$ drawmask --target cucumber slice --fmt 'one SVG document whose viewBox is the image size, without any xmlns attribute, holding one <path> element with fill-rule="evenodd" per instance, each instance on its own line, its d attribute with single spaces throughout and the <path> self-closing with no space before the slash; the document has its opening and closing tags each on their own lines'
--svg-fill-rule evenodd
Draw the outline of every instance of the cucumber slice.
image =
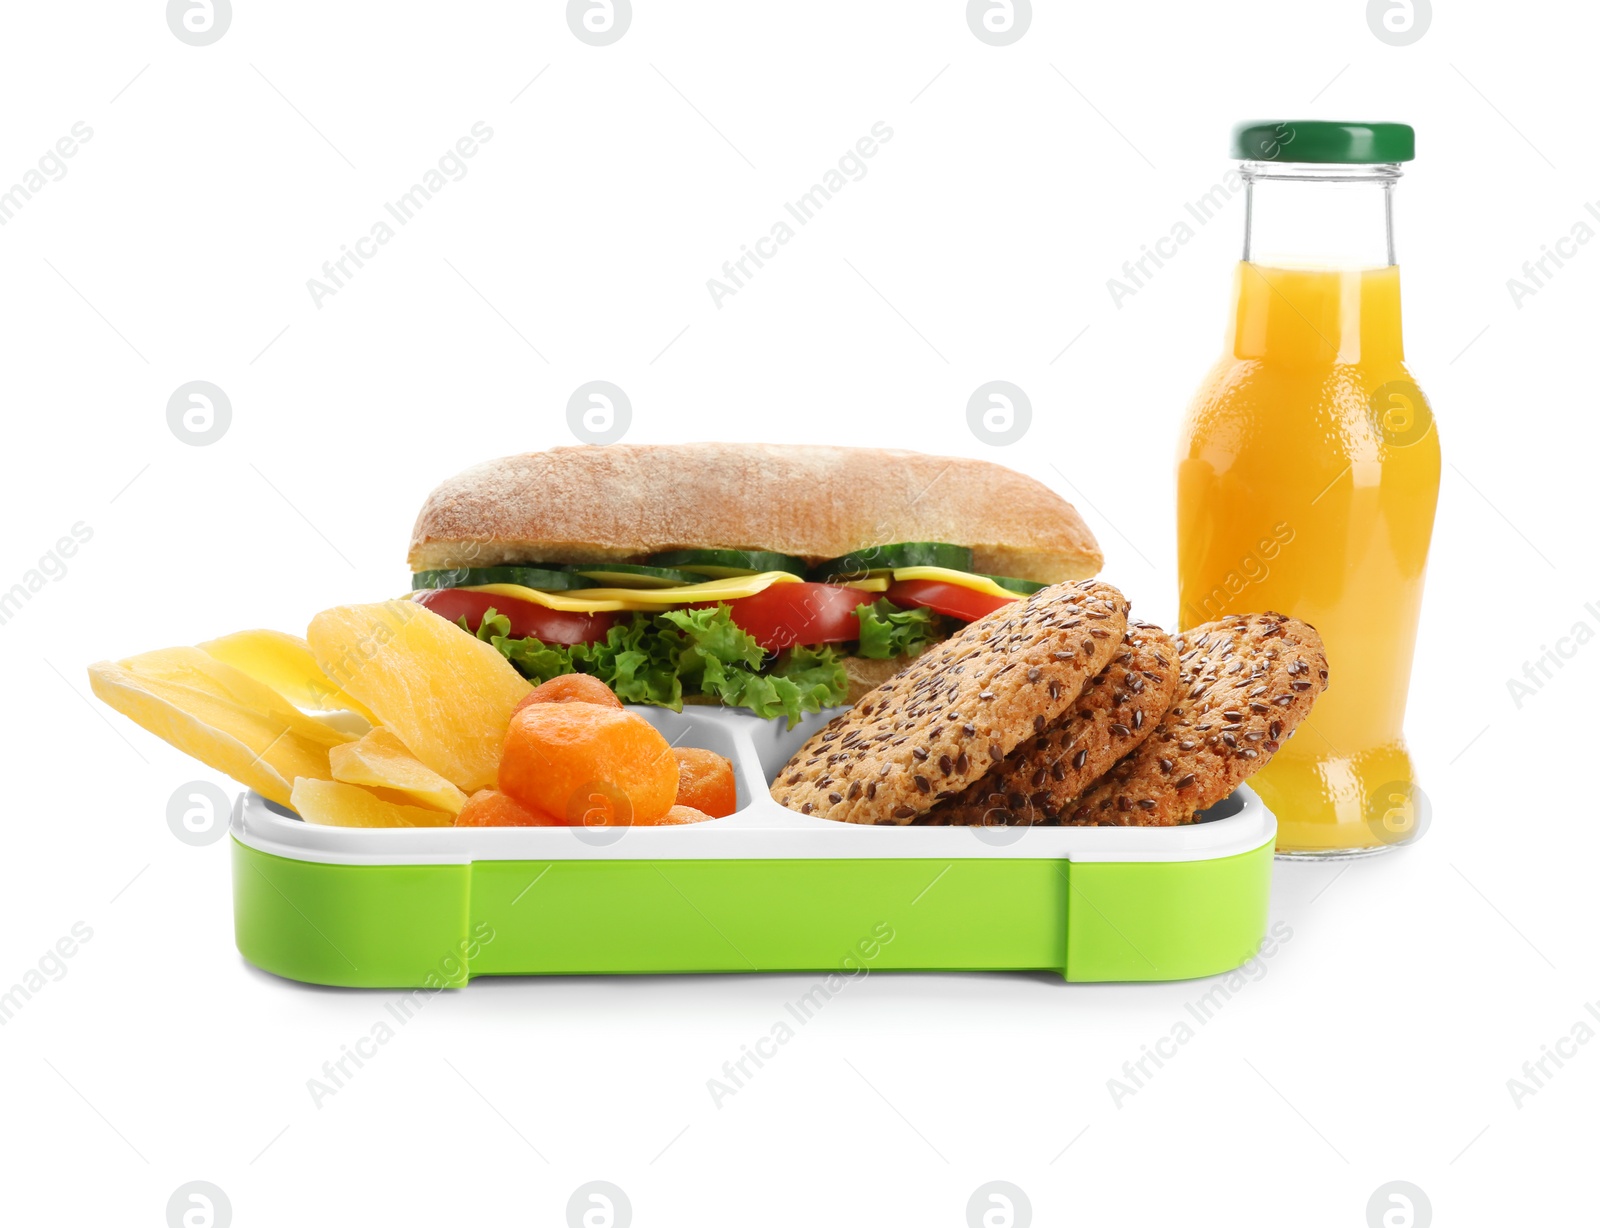
<svg viewBox="0 0 1600 1228">
<path fill-rule="evenodd" d="M 984 578 L 991 580 L 1000 587 L 1024 596 L 1039 591 L 1048 586 L 1044 583 L 1004 576 L 985 575 Z"/>
<path fill-rule="evenodd" d="M 594 587 L 590 581 L 569 571 L 550 567 L 507 565 L 503 566 L 425 570 L 414 574 L 412 582 L 413 590 L 456 588 L 492 584 L 514 584 L 533 589 L 556 592 Z"/>
<path fill-rule="evenodd" d="M 872 547 L 829 560 L 812 569 L 812 578 L 824 580 L 885 574 L 901 567 L 929 566 L 971 572 L 973 552 L 966 547 L 934 542 L 905 542 Z"/>
<path fill-rule="evenodd" d="M 570 572 L 603 585 L 633 588 L 665 588 L 704 582 L 705 577 L 690 571 L 635 564 L 611 563 L 571 564 Z"/>
<path fill-rule="evenodd" d="M 807 568 L 803 559 L 774 552 L 725 549 L 690 549 L 665 552 L 650 556 L 647 561 L 652 566 L 684 569 L 705 576 L 719 578 L 776 571 L 784 571 L 804 578 Z"/>
</svg>

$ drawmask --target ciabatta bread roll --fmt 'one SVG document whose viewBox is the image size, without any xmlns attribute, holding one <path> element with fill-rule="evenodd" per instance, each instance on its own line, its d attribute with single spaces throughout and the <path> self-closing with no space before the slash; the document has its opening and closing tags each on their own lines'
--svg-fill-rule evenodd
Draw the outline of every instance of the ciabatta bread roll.
<svg viewBox="0 0 1600 1228">
<path fill-rule="evenodd" d="M 668 550 L 713 548 L 778 551 L 818 563 L 865 547 L 900 542 L 943 542 L 972 548 L 975 571 L 1051 583 L 1092 577 L 1104 562 L 1096 540 L 1072 505 L 1032 478 L 990 462 L 890 450 L 799 445 L 698 443 L 567 447 L 492 460 L 450 478 L 429 495 L 416 521 L 408 558 L 413 570 L 510 563 L 619 561 Z"/>
</svg>

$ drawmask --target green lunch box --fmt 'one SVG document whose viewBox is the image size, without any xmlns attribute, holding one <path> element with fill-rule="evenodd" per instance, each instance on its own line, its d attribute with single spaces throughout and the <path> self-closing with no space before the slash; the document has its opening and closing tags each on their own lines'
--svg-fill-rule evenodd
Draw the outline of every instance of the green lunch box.
<svg viewBox="0 0 1600 1228">
<path fill-rule="evenodd" d="M 1256 953 L 1266 927 L 1276 819 L 1245 786 L 1193 824 L 1174 828 L 865 826 L 804 816 L 772 802 L 767 785 L 807 737 L 840 710 L 815 714 L 794 729 L 729 710 L 637 708 L 675 745 L 705 747 L 730 758 L 735 771 L 739 809 L 729 817 L 688 826 L 358 829 L 312 825 L 252 792 L 239 797 L 230 822 L 237 946 L 251 964 L 286 978 L 328 986 L 459 988 L 476 976 L 799 971 L 856 975 L 863 971 L 1052 970 L 1070 981 L 1158 981 L 1208 976 L 1237 967 Z"/>
</svg>

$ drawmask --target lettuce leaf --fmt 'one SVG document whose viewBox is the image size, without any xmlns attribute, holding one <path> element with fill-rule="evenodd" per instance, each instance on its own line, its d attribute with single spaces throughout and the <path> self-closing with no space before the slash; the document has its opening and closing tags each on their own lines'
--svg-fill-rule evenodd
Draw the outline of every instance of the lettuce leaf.
<svg viewBox="0 0 1600 1228">
<path fill-rule="evenodd" d="M 732 621 L 725 604 L 705 609 L 676 609 L 653 614 L 640 612 L 610 628 L 604 641 L 574 646 L 548 645 L 534 637 L 511 639 L 509 621 L 490 609 L 475 634 L 491 644 L 525 676 L 536 683 L 570 672 L 588 673 L 607 683 L 623 702 L 651 704 L 681 710 L 685 693 L 714 696 L 727 706 L 746 709 L 763 718 L 784 717 L 791 729 L 804 714 L 843 703 L 849 688 L 843 661 L 833 648 L 791 648 L 770 661 L 757 641 Z M 463 618 L 458 625 L 471 632 Z"/>
<path fill-rule="evenodd" d="M 490 607 L 476 632 L 477 637 L 490 643 L 499 651 L 525 676 L 537 684 L 557 676 L 576 671 L 566 650 L 558 646 L 547 646 L 535 638 L 510 639 L 510 621 Z M 462 616 L 456 620 L 459 626 L 470 633 L 472 629 Z"/>
<path fill-rule="evenodd" d="M 794 688 L 799 712 L 809 712 L 842 703 L 848 691 L 848 675 L 839 654 L 829 647 L 794 646 L 782 653 L 770 673 L 777 681 Z"/>
<path fill-rule="evenodd" d="M 875 602 L 857 607 L 860 629 L 859 656 L 886 660 L 898 656 L 916 656 L 942 638 L 938 617 L 932 610 L 921 608 L 902 609 L 886 599 L 880 599 Z"/>
<path fill-rule="evenodd" d="M 651 704 L 681 710 L 683 687 L 675 665 L 675 655 L 671 643 L 658 633 L 650 615 L 635 615 L 630 621 L 617 623 L 607 632 L 606 640 L 559 649 L 567 653 L 576 671 L 592 674 L 606 682 L 623 702 Z"/>
</svg>

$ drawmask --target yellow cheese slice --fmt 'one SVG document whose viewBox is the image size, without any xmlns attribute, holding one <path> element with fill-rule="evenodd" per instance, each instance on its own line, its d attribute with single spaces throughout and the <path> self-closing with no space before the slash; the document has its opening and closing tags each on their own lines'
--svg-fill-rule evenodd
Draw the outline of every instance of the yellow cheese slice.
<svg viewBox="0 0 1600 1228">
<path fill-rule="evenodd" d="M 1017 599 L 1022 595 L 1002 587 L 989 577 L 962 571 L 931 566 L 895 568 L 892 575 L 896 581 L 920 580 L 945 582 L 987 595 L 1009 599 Z"/>
<path fill-rule="evenodd" d="M 730 601 L 754 595 L 775 584 L 800 582 L 800 577 L 784 571 L 772 571 L 753 575 L 722 578 L 694 584 L 654 589 L 592 588 L 553 593 L 512 584 L 469 585 L 466 590 L 517 599 L 557 611 L 589 613 L 628 610 L 657 610 L 700 602 Z"/>
<path fill-rule="evenodd" d="M 562 612 L 593 613 L 654 608 L 633 600 L 634 590 L 619 590 L 587 589 L 569 593 L 550 593 L 513 584 L 471 585 L 461 591 L 470 591 L 519 600 Z M 611 599 L 590 597 L 579 601 L 577 594 L 617 594 L 626 591 L 629 597 Z"/>
<path fill-rule="evenodd" d="M 840 581 L 844 586 L 868 592 L 879 593 L 885 592 L 889 586 L 890 580 L 888 576 L 876 576 L 862 579 L 852 579 L 848 581 Z"/>
</svg>

